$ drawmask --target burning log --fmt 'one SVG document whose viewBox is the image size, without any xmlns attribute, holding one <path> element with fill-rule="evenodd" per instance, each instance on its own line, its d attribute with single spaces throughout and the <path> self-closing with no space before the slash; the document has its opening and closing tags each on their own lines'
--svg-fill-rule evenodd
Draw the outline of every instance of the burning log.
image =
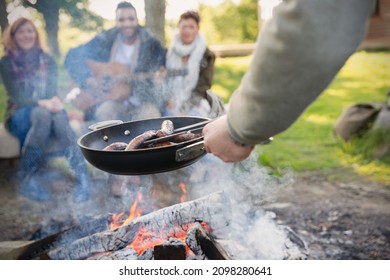
<svg viewBox="0 0 390 280">
<path fill-rule="evenodd" d="M 127 229 L 122 227 L 116 229 L 112 231 L 107 231 L 99 232 L 94 234 L 77 240 L 68 245 L 60 247 L 47 253 L 50 259 L 85 259 L 94 254 L 112 251 L 116 251 L 122 249 L 132 242 L 138 233 L 139 228 L 141 224 L 139 223 L 134 223 L 132 229 Z"/>
<path fill-rule="evenodd" d="M 217 192 L 202 198 L 178 204 L 135 218 L 124 225 L 113 230 L 109 230 L 91 235 L 75 241 L 72 243 L 53 250 L 48 253 L 49 258 L 54 259 L 86 259 L 94 254 L 120 250 L 138 240 L 138 245 L 133 244 L 133 248 L 140 254 L 144 251 L 148 244 L 153 245 L 160 243 L 172 237 L 181 236 L 194 222 L 203 221 L 215 229 L 225 228 L 229 223 L 229 216 L 226 212 L 228 199 L 223 192 Z"/>
<path fill-rule="evenodd" d="M 137 260 L 138 259 L 138 255 L 136 251 L 129 247 L 128 247 L 123 248 L 123 249 L 112 252 L 107 252 L 99 254 L 96 254 L 92 256 L 87 258 L 87 260 L 133 260 Z"/>
<path fill-rule="evenodd" d="M 189 230 L 186 238 L 186 242 L 190 249 L 194 252 L 196 259 L 200 259 L 202 260 L 206 259 L 211 260 L 227 260 L 232 259 L 222 247 L 204 228 L 200 223 L 195 223 Z"/>
<path fill-rule="evenodd" d="M 154 253 L 152 249 L 151 248 L 147 248 L 142 254 L 141 253 L 137 259 L 138 260 L 153 260 L 153 257 Z"/>
<path fill-rule="evenodd" d="M 154 248 L 154 259 L 157 260 L 186 260 L 186 244 L 178 239 L 172 238 L 167 242 L 164 242 L 164 243 L 160 245 L 156 245 Z"/>
<path fill-rule="evenodd" d="M 142 223 L 144 229 L 150 232 L 159 233 L 163 232 L 166 237 L 175 236 L 175 230 L 181 230 L 181 226 L 195 222 L 202 221 L 210 225 L 214 228 L 224 228 L 229 224 L 228 213 L 225 211 L 230 208 L 227 207 L 228 199 L 223 192 L 216 192 L 198 199 L 177 204 L 164 208 L 146 215 L 141 216 L 129 222 L 129 224 L 124 226 L 131 227 L 131 223 Z"/>
<path fill-rule="evenodd" d="M 110 215 L 103 215 L 92 219 L 90 218 L 81 224 L 80 221 L 76 222 L 72 222 L 73 224 L 71 227 L 64 229 L 53 234 L 48 235 L 40 239 L 27 242 L 18 243 L 21 244 L 10 252 L 4 255 L 0 255 L 0 259 L 20 259 L 24 260 L 29 259 L 48 259 L 47 253 L 54 248 L 67 244 L 85 236 L 93 234 L 100 231 L 107 230 L 111 221 Z"/>
</svg>

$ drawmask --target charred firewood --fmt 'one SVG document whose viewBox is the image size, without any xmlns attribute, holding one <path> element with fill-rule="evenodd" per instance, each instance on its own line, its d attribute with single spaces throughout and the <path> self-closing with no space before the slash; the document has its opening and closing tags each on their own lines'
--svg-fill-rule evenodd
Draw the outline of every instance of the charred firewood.
<svg viewBox="0 0 390 280">
<path fill-rule="evenodd" d="M 35 241 L 26 247 L 26 248 L 18 257 L 18 259 L 48 259 L 47 253 L 50 251 L 79 239 L 86 236 L 99 232 L 107 230 L 111 221 L 111 215 L 101 215 L 101 216 L 94 218 L 87 217 L 77 223 L 74 223 L 71 227 L 39 240 Z"/>
<path fill-rule="evenodd" d="M 87 260 L 136 260 L 138 259 L 138 255 L 136 251 L 129 247 L 128 247 L 123 248 L 123 249 L 112 252 L 106 252 L 98 254 L 96 254 L 92 256 L 87 258 Z"/>
<path fill-rule="evenodd" d="M 200 223 L 195 223 L 188 231 L 186 239 L 186 243 L 190 249 L 195 253 L 196 259 L 221 260 L 227 260 L 232 259 L 223 248 L 204 228 Z"/>
<path fill-rule="evenodd" d="M 185 241 L 187 245 L 194 254 L 194 258 L 198 260 L 206 260 L 207 258 L 202 249 L 199 243 L 198 238 L 199 232 L 201 227 L 203 229 L 202 225 L 198 222 L 195 222 L 190 228 L 187 232 L 187 235 Z"/>
<path fill-rule="evenodd" d="M 121 142 L 115 142 L 107 146 L 102 150 L 104 151 L 120 151 L 125 150 L 128 144 L 129 143 Z"/>
<path fill-rule="evenodd" d="M 150 248 L 148 248 L 142 252 L 138 257 L 137 260 L 153 260 L 153 254 L 154 254 L 152 249 Z"/>
<path fill-rule="evenodd" d="M 97 253 L 101 253 L 111 251 L 116 251 L 124 248 L 134 240 L 138 233 L 140 225 L 142 224 L 137 223 L 133 224 L 131 229 L 121 227 L 111 231 L 105 231 L 101 232 L 79 239 L 75 241 L 70 244 L 62 246 L 56 249 L 49 252 L 48 253 L 49 258 L 59 260 L 85 259 Z"/>
<path fill-rule="evenodd" d="M 198 241 L 202 250 L 206 256 L 208 260 L 228 260 L 232 259 L 218 242 L 206 231 L 203 228 L 199 228 L 198 232 L 197 230 L 197 235 Z"/>
<path fill-rule="evenodd" d="M 131 223 L 139 223 L 143 224 L 143 228 L 149 232 L 158 233 L 161 238 L 167 239 L 172 236 L 176 236 L 183 231 L 183 226 L 188 225 L 194 222 L 202 221 L 208 224 L 214 228 L 225 228 L 230 222 L 228 213 L 226 211 L 229 209 L 228 204 L 228 200 L 223 192 L 216 192 L 201 198 L 173 205 L 136 218 L 123 227 L 131 227 Z"/>
<path fill-rule="evenodd" d="M 186 244 L 183 242 L 179 240 L 174 238 L 170 238 L 169 241 L 162 243 L 164 244 L 154 246 L 154 259 L 157 260 L 185 260 L 186 258 Z"/>
</svg>

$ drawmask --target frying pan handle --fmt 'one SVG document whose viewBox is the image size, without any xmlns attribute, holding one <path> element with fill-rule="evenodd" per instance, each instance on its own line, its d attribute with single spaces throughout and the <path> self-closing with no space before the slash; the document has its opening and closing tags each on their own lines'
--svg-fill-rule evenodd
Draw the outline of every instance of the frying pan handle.
<svg viewBox="0 0 390 280">
<path fill-rule="evenodd" d="M 114 125 L 122 124 L 124 122 L 121 120 L 107 120 L 109 121 L 104 121 L 93 124 L 87 127 L 91 130 L 94 131 L 108 127 Z"/>
<path fill-rule="evenodd" d="M 197 142 L 179 149 L 176 152 L 176 158 L 175 158 L 177 162 L 186 161 L 188 161 L 199 157 L 207 153 L 206 152 L 204 145 L 204 140 Z"/>
<path fill-rule="evenodd" d="M 206 152 L 204 145 L 204 140 L 197 142 L 179 149 L 176 152 L 176 156 L 175 158 L 177 162 L 186 161 L 196 158 L 197 158 L 205 154 Z M 258 144 L 262 145 L 265 145 L 270 143 L 273 141 L 273 137 L 270 137 L 270 138 Z"/>
</svg>

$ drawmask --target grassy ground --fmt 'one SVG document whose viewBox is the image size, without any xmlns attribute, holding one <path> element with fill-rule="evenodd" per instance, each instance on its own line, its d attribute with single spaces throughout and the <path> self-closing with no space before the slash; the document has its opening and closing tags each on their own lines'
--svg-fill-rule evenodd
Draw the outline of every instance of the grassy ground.
<svg viewBox="0 0 390 280">
<path fill-rule="evenodd" d="M 264 165 L 270 166 L 275 173 L 288 167 L 298 172 L 317 170 L 332 173 L 332 170 L 345 168 L 352 173 L 366 174 L 373 180 L 390 182 L 390 163 L 377 160 L 368 160 L 358 153 L 354 152 L 353 147 L 341 144 L 334 136 L 332 132 L 332 127 L 338 116 L 349 106 L 358 102 L 386 101 L 386 94 L 390 88 L 390 52 L 366 52 L 360 51 L 351 57 L 327 90 L 323 93 L 287 131 L 276 136 L 271 145 L 258 147 L 259 161 Z M 212 90 L 219 95 L 227 102 L 231 94 L 238 85 L 248 67 L 251 57 L 222 58 L 217 58 L 216 65 L 215 81 Z M 2 122 L 6 103 L 6 98 L 3 86 L 0 82 L 0 120 Z M 66 73 L 61 69 L 60 74 L 61 80 L 59 84 L 62 92 L 66 91 L 70 81 Z"/>
<path fill-rule="evenodd" d="M 382 161 L 374 160 L 369 161 L 356 153 L 352 153 L 353 149 L 347 145 L 343 144 L 334 137 L 332 127 L 339 115 L 349 106 L 358 102 L 385 102 L 387 93 L 390 89 L 390 52 L 366 52 L 360 51 L 351 57 L 327 90 L 313 103 L 309 106 L 303 115 L 286 131 L 276 136 L 272 144 L 267 146 L 260 146 L 256 149 L 259 153 L 259 161 L 264 165 L 271 166 L 276 173 L 285 168 L 290 168 L 299 172 L 315 170 L 330 172 L 336 169 L 345 168 L 353 173 L 367 174 L 371 179 L 390 182 L 390 165 Z M 227 101 L 235 88 L 239 79 L 247 68 L 251 57 L 233 58 L 218 59 L 216 72 L 215 83 L 213 90 Z"/>
</svg>

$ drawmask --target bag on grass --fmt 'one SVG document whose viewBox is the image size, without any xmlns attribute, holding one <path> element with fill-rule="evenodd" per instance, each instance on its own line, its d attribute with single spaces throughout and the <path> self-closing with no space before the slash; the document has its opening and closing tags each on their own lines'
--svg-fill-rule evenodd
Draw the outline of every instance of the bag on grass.
<svg viewBox="0 0 390 280">
<path fill-rule="evenodd" d="M 361 135 L 371 127 L 377 116 L 384 104 L 370 103 L 358 103 L 360 104 L 355 104 L 347 108 L 340 116 L 336 121 L 333 128 L 335 134 L 341 137 L 344 141 L 348 141 L 352 136 L 357 136 Z"/>
</svg>

